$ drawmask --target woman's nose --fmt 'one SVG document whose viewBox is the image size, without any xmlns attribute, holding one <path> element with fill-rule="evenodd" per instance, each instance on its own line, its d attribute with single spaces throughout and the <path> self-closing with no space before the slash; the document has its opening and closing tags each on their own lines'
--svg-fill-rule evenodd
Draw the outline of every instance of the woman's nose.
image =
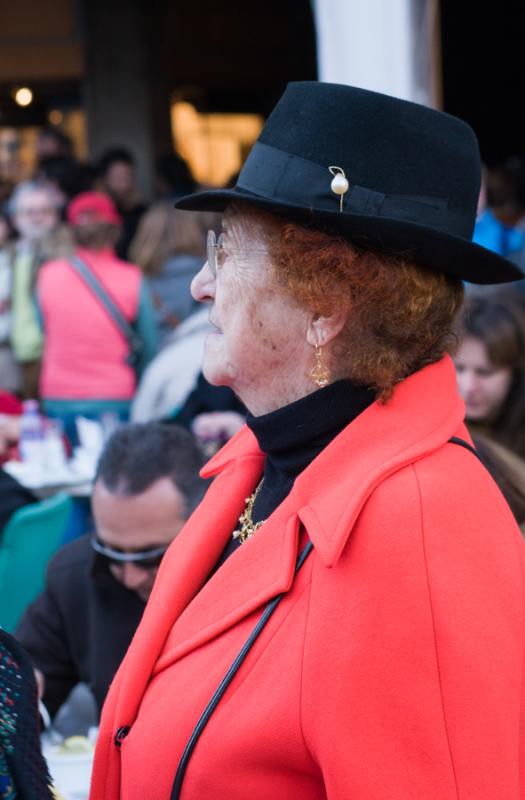
<svg viewBox="0 0 525 800">
<path fill-rule="evenodd" d="M 210 269 L 207 261 L 206 261 L 200 271 L 194 277 L 191 284 L 191 292 L 193 299 L 199 302 L 213 301 L 215 296 L 215 279 Z"/>
<path fill-rule="evenodd" d="M 470 370 L 466 370 L 466 371 L 462 373 L 458 381 L 461 394 L 466 397 L 472 392 L 476 390 L 479 382 L 478 378 L 475 372 Z"/>
</svg>

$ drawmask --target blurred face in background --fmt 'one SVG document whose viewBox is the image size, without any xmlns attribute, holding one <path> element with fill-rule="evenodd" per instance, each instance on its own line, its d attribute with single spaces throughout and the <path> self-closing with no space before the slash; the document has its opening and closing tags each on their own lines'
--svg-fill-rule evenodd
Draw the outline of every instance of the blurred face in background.
<svg viewBox="0 0 525 800">
<path fill-rule="evenodd" d="M 455 364 L 459 391 L 466 404 L 466 419 L 470 421 L 490 423 L 496 419 L 500 413 L 510 390 L 513 376 L 512 371 L 509 367 L 500 367 L 495 365 L 490 361 L 486 347 L 482 340 L 472 336 L 466 336 L 461 343 L 454 360 Z"/>
<path fill-rule="evenodd" d="M 135 198 L 136 193 L 135 174 L 133 166 L 123 161 L 116 161 L 110 165 L 103 179 L 105 189 L 114 199 L 121 206 Z"/>
<path fill-rule="evenodd" d="M 72 157 L 72 144 L 66 135 L 49 130 L 42 130 L 38 136 L 36 144 L 36 156 L 38 161 L 48 158 L 57 157 Z"/>
<path fill-rule="evenodd" d="M 44 237 L 57 225 L 59 220 L 57 207 L 51 192 L 44 189 L 30 190 L 21 193 L 16 202 L 16 207 L 13 217 L 13 223 L 21 238 L 30 242 L 37 241 Z"/>
</svg>

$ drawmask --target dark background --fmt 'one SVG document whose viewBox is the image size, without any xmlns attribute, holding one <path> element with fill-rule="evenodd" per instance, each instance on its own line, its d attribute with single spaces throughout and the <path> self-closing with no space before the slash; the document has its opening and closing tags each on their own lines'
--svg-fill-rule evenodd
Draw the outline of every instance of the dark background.
<svg viewBox="0 0 525 800">
<path fill-rule="evenodd" d="M 525 115 L 524 111 L 525 89 L 525 4 L 521 2 L 483 2 L 472 3 L 461 0 L 441 0 L 443 87 L 444 110 L 466 119 L 474 128 L 478 136 L 483 160 L 490 166 L 503 160 L 512 154 L 525 154 Z"/>
<path fill-rule="evenodd" d="M 106 76 L 119 73 L 123 78 L 114 90 L 116 105 L 126 86 L 126 64 L 135 58 L 136 66 L 127 70 L 134 79 L 143 72 L 144 91 L 156 106 L 144 123 L 152 126 L 152 140 L 168 138 L 168 109 L 170 100 L 179 98 L 190 101 L 201 111 L 269 113 L 288 81 L 315 79 L 317 75 L 315 32 L 310 0 L 266 0 L 260 4 L 244 0 L 51 0 L 52 5 L 72 8 L 70 40 L 78 43 L 84 54 L 84 74 L 76 78 L 55 80 L 35 74 L 19 74 L 20 81 L 28 80 L 36 95 L 32 107 L 19 109 L 10 97 L 13 81 L 0 83 L 0 125 L 43 125 L 51 108 L 66 108 L 85 104 L 96 133 L 100 124 L 92 98 L 102 97 Z M 488 3 L 459 0 L 440 0 L 443 108 L 469 121 L 479 137 L 483 159 L 490 167 L 512 155 L 525 153 L 525 116 L 522 106 L 525 95 L 525 0 L 504 0 Z M 15 0 L 0 0 L 0 22 L 16 8 Z M 21 42 L 32 43 L 32 28 L 24 41 L 23 17 L 19 23 Z M 123 107 L 128 98 L 121 97 Z"/>
</svg>

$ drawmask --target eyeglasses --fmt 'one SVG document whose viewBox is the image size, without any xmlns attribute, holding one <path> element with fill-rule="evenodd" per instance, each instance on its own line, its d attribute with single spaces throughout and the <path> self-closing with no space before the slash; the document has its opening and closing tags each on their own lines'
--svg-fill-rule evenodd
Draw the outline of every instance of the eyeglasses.
<svg viewBox="0 0 525 800">
<path fill-rule="evenodd" d="M 219 257 L 219 254 L 224 246 L 225 233 L 221 233 L 217 239 L 215 232 L 213 230 L 209 230 L 207 236 L 207 260 L 209 268 L 214 278 L 217 276 L 217 265 Z"/>
<path fill-rule="evenodd" d="M 226 234 L 223 232 L 219 234 L 218 238 L 213 230 L 209 230 L 207 236 L 207 263 L 214 279 L 217 277 L 217 268 L 218 264 L 222 263 L 221 259 L 225 256 L 225 240 Z M 251 254 L 256 253 L 260 253 L 268 255 L 268 251 L 264 248 L 255 248 L 251 245 L 247 251 L 240 251 L 233 248 L 228 244 L 228 255 L 237 253 L 248 252 Z"/>
<path fill-rule="evenodd" d="M 44 207 L 32 207 L 22 208 L 16 212 L 17 216 L 22 217 L 49 216 L 56 214 L 56 209 L 52 206 L 46 206 Z"/>
<path fill-rule="evenodd" d="M 93 536 L 90 543 L 94 551 L 99 555 L 111 566 L 122 566 L 127 563 L 131 563 L 140 568 L 146 570 L 156 569 L 160 564 L 164 555 L 168 549 L 168 545 L 148 550 L 126 553 L 112 548 L 106 545 L 97 537 Z"/>
</svg>

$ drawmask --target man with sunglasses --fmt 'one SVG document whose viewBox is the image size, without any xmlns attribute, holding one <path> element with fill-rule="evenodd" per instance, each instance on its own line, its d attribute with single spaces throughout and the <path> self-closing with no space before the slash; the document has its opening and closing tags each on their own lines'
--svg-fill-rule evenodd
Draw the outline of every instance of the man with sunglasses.
<svg viewBox="0 0 525 800">
<path fill-rule="evenodd" d="M 53 716 L 74 686 L 82 680 L 91 689 L 100 712 L 108 687 L 137 627 L 153 585 L 159 564 L 169 545 L 203 495 L 207 484 L 197 476 L 203 460 L 199 447 L 191 434 L 179 426 L 149 423 L 124 426 L 110 438 L 101 456 L 92 497 L 92 504 L 96 533 L 78 539 L 62 548 L 50 562 L 44 590 L 26 611 L 17 629 L 17 638 L 29 652 L 42 685 L 44 703 Z"/>
</svg>

